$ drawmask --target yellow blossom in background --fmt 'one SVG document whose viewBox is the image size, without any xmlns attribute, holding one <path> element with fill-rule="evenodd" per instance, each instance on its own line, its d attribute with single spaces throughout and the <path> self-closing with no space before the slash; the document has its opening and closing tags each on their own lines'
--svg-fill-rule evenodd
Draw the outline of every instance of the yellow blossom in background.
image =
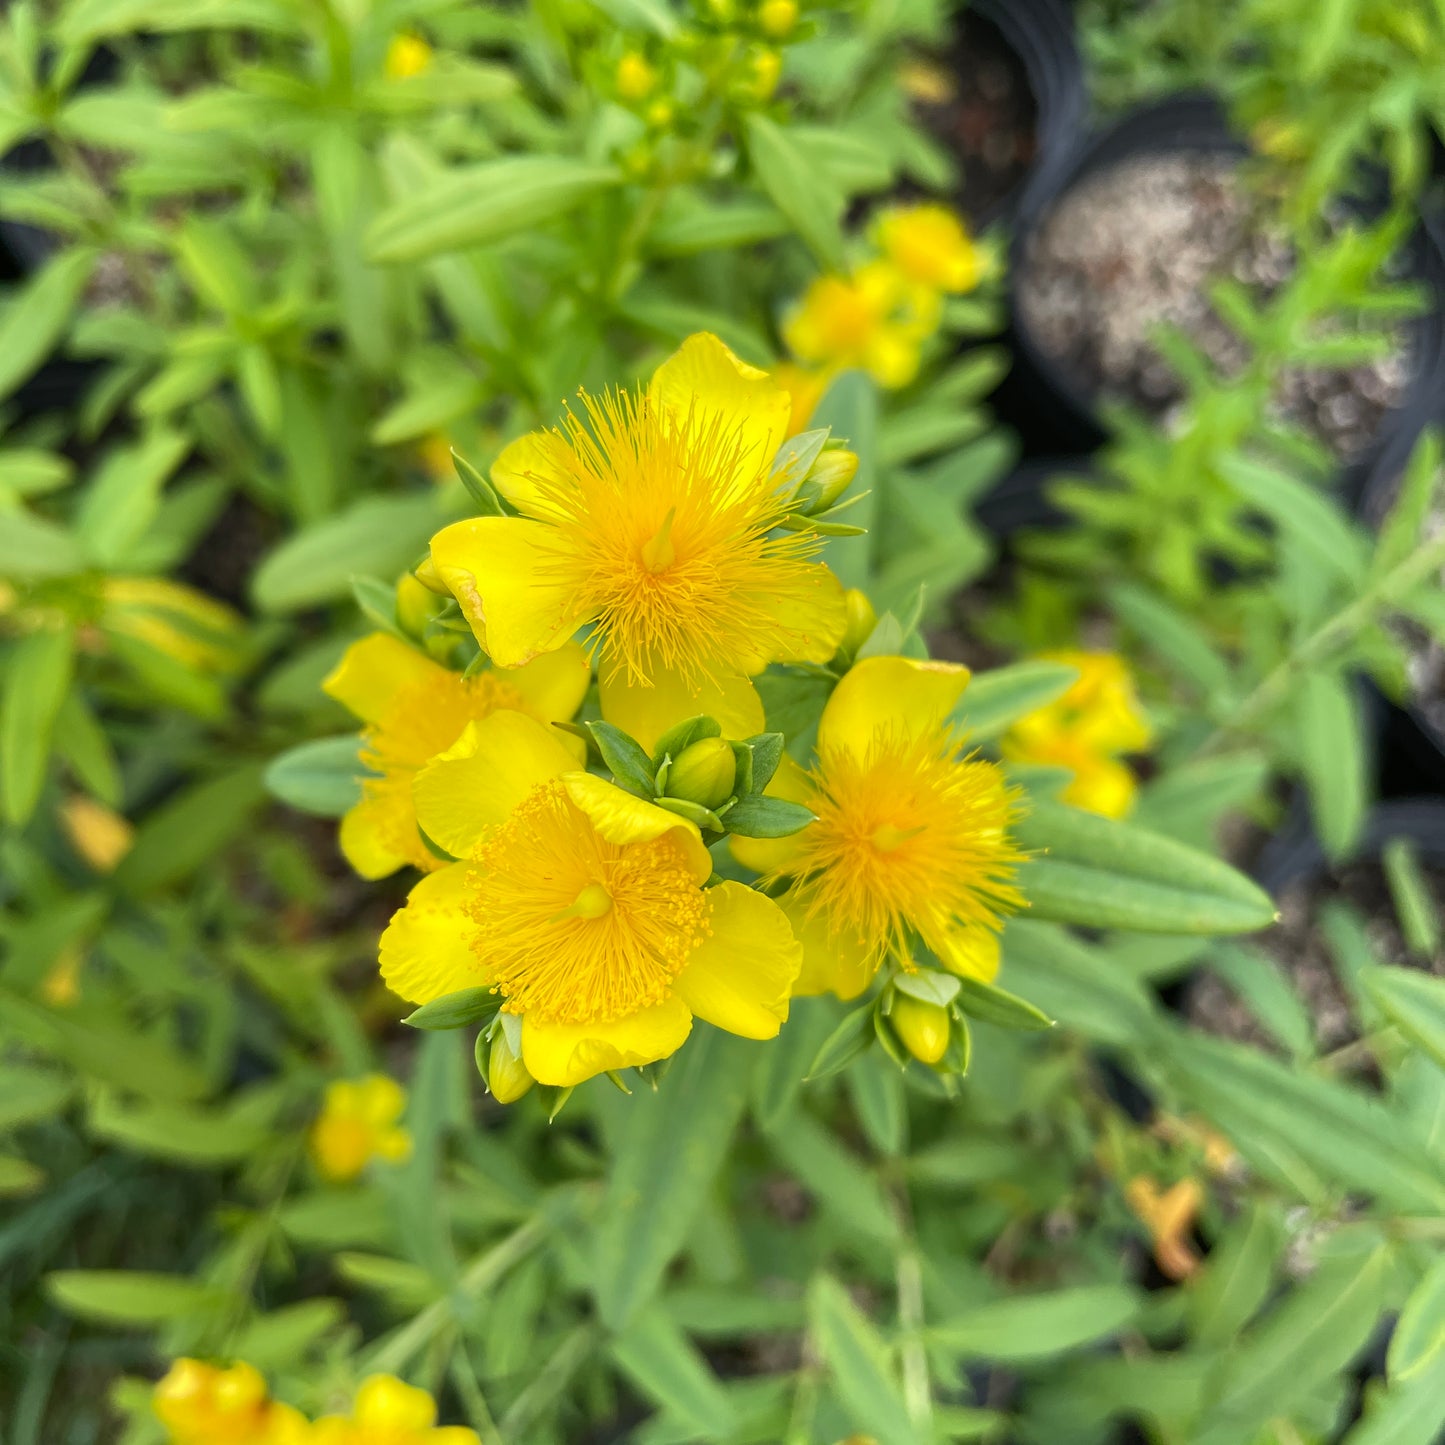
<svg viewBox="0 0 1445 1445">
<path fill-rule="evenodd" d="M 659 77 L 656 69 L 640 52 L 628 51 L 618 62 L 614 78 L 618 96 L 625 101 L 635 103 L 642 101 L 652 94 L 657 85 Z"/>
<path fill-rule="evenodd" d="M 450 439 L 442 433 L 430 433 L 418 443 L 416 455 L 422 466 L 432 480 L 440 485 L 456 481 L 457 474 L 452 457 L 452 445 Z"/>
<path fill-rule="evenodd" d="M 1203 1189 L 1195 1179 L 1186 1177 L 1162 1192 L 1152 1179 L 1141 1175 L 1130 1180 L 1125 1189 L 1125 1195 L 1130 1207 L 1149 1232 L 1157 1264 L 1163 1273 L 1173 1280 L 1188 1279 L 1198 1269 L 1200 1261 L 1190 1242 L 1190 1234 L 1203 1198 Z"/>
<path fill-rule="evenodd" d="M 110 873 L 129 851 L 134 841 L 134 827 L 122 815 L 91 798 L 77 794 L 64 799 L 59 810 L 60 821 L 70 843 L 91 868 L 99 873 Z"/>
<path fill-rule="evenodd" d="M 884 254 L 911 282 L 949 294 L 960 294 L 976 288 L 985 273 L 985 255 L 971 238 L 959 217 L 945 206 L 928 204 L 886 209 L 876 221 L 877 243 Z"/>
<path fill-rule="evenodd" d="M 956 77 L 944 66 L 915 58 L 906 61 L 899 67 L 898 74 L 899 83 L 906 94 L 913 100 L 926 105 L 943 105 L 957 96 L 958 85 Z"/>
<path fill-rule="evenodd" d="M 518 669 L 486 668 L 467 680 L 387 633 L 374 633 L 352 645 L 322 687 L 365 723 L 360 761 L 376 775 L 362 779 L 362 800 L 342 818 L 339 839 L 342 853 L 363 878 L 380 878 L 407 864 L 426 871 L 443 865 L 417 831 L 411 784 L 418 770 L 457 741 L 468 724 L 502 708 L 525 712 L 545 722 L 571 719 L 590 684 L 590 665 L 582 648 L 570 642 Z"/>
<path fill-rule="evenodd" d="M 433 50 L 427 41 L 412 33 L 400 33 L 393 37 L 388 46 L 383 65 L 383 73 L 388 80 L 405 80 L 421 75 L 429 69 L 433 58 Z"/>
<path fill-rule="evenodd" d="M 789 428 L 791 398 L 767 374 L 740 361 L 717 337 L 699 333 L 658 369 L 646 391 L 582 397 L 583 415 L 569 413 L 561 427 L 525 436 L 507 446 L 492 467 L 492 482 L 521 515 L 476 518 L 449 526 L 431 540 L 431 562 L 460 604 L 480 644 L 500 667 L 515 667 L 562 646 L 585 624 L 593 625 L 604 707 L 644 746 L 650 746 L 680 705 L 716 717 L 729 737 L 760 732 L 764 713 L 750 678 L 774 661 L 824 663 L 833 655 L 844 628 L 843 589 L 828 568 L 814 559 L 821 541 L 814 533 L 775 530 L 788 509 L 770 470 Z"/>
<path fill-rule="evenodd" d="M 223 1369 L 190 1358 L 176 1359 L 167 1375 L 156 1385 L 152 1398 L 153 1411 L 166 1428 L 170 1445 L 306 1445 L 310 1430 L 304 1418 L 291 1407 L 269 1400 L 265 1379 L 250 1364 L 238 1363 Z"/>
<path fill-rule="evenodd" d="M 490 987 L 502 996 L 504 1011 L 521 1017 L 521 1059 L 531 1076 L 545 1085 L 572 1086 L 602 1072 L 636 1066 L 669 1056 L 686 1040 L 694 1016 L 747 1038 L 772 1038 L 787 1017 L 789 995 L 800 964 L 800 950 L 782 910 L 761 893 L 732 881 L 706 889 L 713 862 L 695 824 L 581 770 L 554 731 L 519 713 L 498 712 L 470 726 L 461 741 L 417 775 L 415 794 L 420 824 L 438 844 L 463 860 L 421 880 L 381 940 L 381 975 L 396 994 L 419 1004 L 468 987 Z"/>
<path fill-rule="evenodd" d="M 101 584 L 101 627 L 108 632 L 141 642 L 187 668 L 204 673 L 227 673 L 239 670 L 245 658 L 246 622 L 234 609 L 182 583 L 156 577 L 106 577 Z"/>
<path fill-rule="evenodd" d="M 437 1406 L 429 1393 L 389 1375 L 375 1375 L 366 1380 L 358 1390 L 349 1417 L 328 1416 L 317 1420 L 309 1437 L 313 1445 L 480 1445 L 478 1435 L 468 1427 L 436 1427 Z"/>
<path fill-rule="evenodd" d="M 1138 787 L 1134 774 L 1117 756 L 1147 748 L 1153 733 L 1139 700 L 1128 666 L 1117 654 L 1074 651 L 1047 652 L 1042 658 L 1077 668 L 1080 677 L 1061 698 L 1016 722 L 1001 742 L 1001 752 L 1008 761 L 1067 768 L 1075 775 L 1060 797 L 1068 804 L 1109 817 L 1120 818 L 1131 810 Z"/>
<path fill-rule="evenodd" d="M 822 371 L 803 367 L 791 362 L 781 362 L 770 373 L 776 385 L 787 393 L 790 399 L 790 415 L 788 435 L 793 436 L 807 430 L 817 406 L 827 388 L 830 378 L 828 374 Z"/>
<path fill-rule="evenodd" d="M 783 324 L 783 336 L 793 355 L 802 363 L 832 371 L 856 367 L 869 373 L 880 386 L 891 389 L 903 387 L 914 379 L 921 363 L 923 343 L 936 331 L 941 315 L 941 300 L 936 290 L 912 282 L 891 262 L 876 259 L 861 266 L 849 276 L 828 275 L 817 278 Z"/>
<path fill-rule="evenodd" d="M 782 40 L 788 37 L 796 27 L 800 16 L 800 10 L 797 0 L 762 0 L 757 11 L 758 24 L 765 34 L 775 40 Z"/>
<path fill-rule="evenodd" d="M 765 875 L 766 884 L 791 883 L 781 902 L 804 946 L 804 964 L 794 993 L 834 992 L 846 999 L 861 993 L 889 955 L 910 967 L 916 937 L 947 967 L 991 978 L 998 959 L 978 950 L 978 934 L 991 934 L 1024 901 L 1011 881 L 1021 856 L 1007 833 L 1014 804 L 998 766 L 969 756 L 947 722 L 967 685 L 969 670 L 955 664 L 876 656 L 854 666 L 836 687 L 819 721 L 816 764 L 808 773 L 785 756 L 766 792 L 805 804 L 818 819 L 790 837 L 763 840 L 733 837 L 729 844 L 739 861 Z"/>
<path fill-rule="evenodd" d="M 77 944 L 61 950 L 40 984 L 40 995 L 48 1003 L 55 1007 L 68 1007 L 78 1000 L 81 992 L 80 981 L 86 954 Z"/>
<path fill-rule="evenodd" d="M 310 1138 L 311 1154 L 321 1174 L 331 1181 L 344 1182 L 356 1179 L 374 1157 L 396 1163 L 410 1156 L 412 1144 L 410 1134 L 398 1124 L 406 1106 L 406 1091 L 393 1079 L 375 1073 L 357 1080 L 338 1080 L 327 1085 L 321 1113 L 313 1125 Z"/>
</svg>

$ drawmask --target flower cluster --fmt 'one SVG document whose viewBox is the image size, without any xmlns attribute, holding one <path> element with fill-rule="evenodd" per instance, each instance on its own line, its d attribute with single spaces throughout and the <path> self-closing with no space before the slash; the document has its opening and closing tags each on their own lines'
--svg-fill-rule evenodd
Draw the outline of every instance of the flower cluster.
<svg viewBox="0 0 1445 1445">
<path fill-rule="evenodd" d="M 1131 810 L 1137 790 L 1136 777 L 1120 756 L 1145 750 L 1152 740 L 1152 729 L 1139 701 L 1128 665 L 1115 654 L 1075 651 L 1047 653 L 1044 658 L 1076 668 L 1079 675 L 1073 686 L 1053 703 L 1019 720 L 1005 737 L 1001 750 L 1008 761 L 1067 769 L 1073 776 L 1060 796 L 1073 806 L 1109 817 L 1123 817 Z"/>
<path fill-rule="evenodd" d="M 846 593 L 818 553 L 857 461 L 823 432 L 800 432 L 790 391 L 706 334 L 690 338 L 641 391 L 583 395 L 556 428 L 514 440 L 472 488 L 483 514 L 444 527 L 397 595 L 397 628 L 354 643 L 325 686 L 362 721 L 360 797 L 341 823 L 341 848 L 368 878 L 409 866 L 423 875 L 381 938 L 380 971 L 389 987 L 443 1027 L 484 1020 L 478 1058 L 498 1100 L 518 1099 L 536 1082 L 558 1088 L 671 1056 L 699 1020 L 750 1039 L 776 1036 L 797 993 L 861 994 L 880 970 L 911 972 L 927 961 L 978 979 L 993 975 L 1000 918 L 1019 905 L 1008 828 L 1013 801 L 996 766 L 967 753 L 951 722 L 969 677 L 966 668 L 893 655 L 854 659 L 877 622 L 865 597 Z M 805 768 L 769 727 L 756 676 L 781 663 L 836 682 L 818 725 L 815 763 Z M 388 1147 L 369 1132 L 395 1123 L 368 1096 L 330 1098 L 313 1143 L 324 1173 L 346 1178 Z M 728 837 L 732 860 L 713 856 Z"/>
<path fill-rule="evenodd" d="M 431 1395 L 387 1374 L 370 1377 L 358 1388 L 350 1415 L 326 1415 L 312 1422 L 293 1407 L 270 1399 L 264 1377 L 250 1365 L 242 1362 L 223 1369 L 192 1359 L 179 1359 L 154 1389 L 153 1408 L 167 1431 L 170 1445 L 478 1445 L 478 1435 L 468 1427 L 436 1426 L 437 1406 Z"/>
<path fill-rule="evenodd" d="M 893 390 L 908 385 L 919 372 L 924 346 L 940 327 L 944 296 L 967 293 L 978 286 L 986 271 L 985 255 L 953 212 L 935 203 L 887 209 L 878 216 L 873 227 L 874 253 L 846 275 L 824 275 L 815 280 L 784 322 L 783 336 L 806 376 L 816 377 L 818 395 L 829 377 L 846 368 L 864 369 L 879 385 Z"/>
<path fill-rule="evenodd" d="M 312 1157 L 321 1175 L 333 1181 L 346 1182 L 357 1178 L 374 1157 L 397 1163 L 410 1155 L 412 1143 L 409 1133 L 397 1123 L 405 1110 L 406 1096 L 400 1085 L 385 1075 L 371 1075 L 358 1080 L 337 1080 L 327 1087 L 321 1113 L 313 1124 L 309 1143 Z"/>
</svg>

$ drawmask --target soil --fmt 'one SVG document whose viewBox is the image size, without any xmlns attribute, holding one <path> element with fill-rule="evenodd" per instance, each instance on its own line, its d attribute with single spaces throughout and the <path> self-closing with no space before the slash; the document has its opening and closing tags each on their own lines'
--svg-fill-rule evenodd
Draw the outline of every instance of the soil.
<svg viewBox="0 0 1445 1445">
<path fill-rule="evenodd" d="M 1263 221 L 1256 203 L 1240 180 L 1238 159 L 1231 153 L 1184 152 L 1134 157 L 1087 176 L 1063 195 L 1030 238 L 1017 286 L 1021 316 L 1038 344 L 1092 399 L 1128 403 L 1166 419 L 1185 389 L 1149 338 L 1165 323 L 1182 331 L 1226 375 L 1239 371 L 1248 356 L 1245 345 L 1215 312 L 1206 294 L 1215 280 L 1230 276 L 1264 299 L 1288 281 L 1293 270 L 1293 254 L 1284 233 Z M 1349 368 L 1289 371 L 1279 380 L 1277 400 L 1279 414 L 1321 440 L 1342 461 L 1358 456 L 1373 439 L 1386 412 L 1402 402 L 1411 376 L 1406 333 L 1401 329 L 1399 347 L 1378 360 Z"/>
<path fill-rule="evenodd" d="M 1427 960 L 1409 951 L 1400 929 L 1388 885 L 1378 861 L 1370 860 L 1343 866 L 1321 877 L 1298 880 L 1279 895 L 1280 922 L 1256 940 L 1305 1006 L 1313 1022 L 1316 1048 L 1322 1055 L 1356 1040 L 1361 1034 L 1349 992 L 1341 980 L 1318 922 L 1322 905 L 1331 899 L 1347 903 L 1364 916 L 1374 958 L 1384 964 L 1421 968 L 1445 976 L 1445 956 Z M 1259 1024 L 1245 1002 L 1216 974 L 1204 968 L 1188 982 L 1182 1012 L 1191 1025 L 1215 1036 L 1248 1042 L 1275 1053 L 1282 1052 L 1279 1042 Z M 1445 868 L 1423 867 L 1437 908 L 1445 910 Z"/>
<path fill-rule="evenodd" d="M 1017 190 L 1032 163 L 1036 149 L 1037 105 L 1024 65 L 993 24 L 984 17 L 966 11 L 956 19 L 948 49 L 915 63 L 906 74 L 917 120 L 957 159 L 961 179 L 953 200 L 969 222 L 979 225 L 994 217 Z"/>
</svg>

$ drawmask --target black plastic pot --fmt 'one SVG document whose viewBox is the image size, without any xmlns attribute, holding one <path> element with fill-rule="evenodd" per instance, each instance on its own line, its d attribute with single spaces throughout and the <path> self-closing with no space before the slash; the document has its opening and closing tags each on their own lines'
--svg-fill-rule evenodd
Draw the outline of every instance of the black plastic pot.
<svg viewBox="0 0 1445 1445">
<path fill-rule="evenodd" d="M 1218 99 L 1208 93 L 1192 93 L 1172 97 L 1132 112 L 1075 148 L 1064 163 L 1046 168 L 1028 188 L 1019 208 L 1010 259 L 1010 317 L 1008 339 L 1014 353 L 1015 365 L 993 400 L 996 412 L 1022 434 L 1026 457 L 1092 452 L 1108 439 L 1109 431 L 1096 400 L 1036 341 L 1023 316 L 1017 290 L 1032 237 L 1057 200 L 1084 179 L 1132 157 L 1187 152 L 1243 157 L 1248 150 L 1230 128 Z M 1393 447 L 1402 433 L 1417 434 L 1438 395 L 1445 358 L 1445 251 L 1438 228 L 1423 222 L 1407 242 L 1406 271 L 1426 283 L 1432 294 L 1431 309 L 1411 326 L 1410 344 L 1415 363 L 1406 401 L 1388 416 L 1365 458 L 1347 467 L 1341 484 L 1347 497 L 1354 498 L 1377 457 Z M 1360 204 L 1370 210 L 1368 196 Z"/>
</svg>

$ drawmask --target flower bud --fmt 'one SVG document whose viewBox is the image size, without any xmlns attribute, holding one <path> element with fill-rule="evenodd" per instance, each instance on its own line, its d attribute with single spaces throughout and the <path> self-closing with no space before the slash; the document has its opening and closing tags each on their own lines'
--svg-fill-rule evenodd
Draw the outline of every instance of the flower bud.
<svg viewBox="0 0 1445 1445">
<path fill-rule="evenodd" d="M 672 763 L 667 778 L 666 790 L 668 795 L 698 804 L 706 808 L 717 808 L 731 796 L 736 780 L 736 760 L 730 744 L 720 737 L 700 739 L 686 747 Z"/>
<path fill-rule="evenodd" d="M 782 56 L 776 49 L 764 48 L 755 54 L 752 64 L 752 76 L 747 88 L 749 98 L 761 104 L 771 99 L 780 80 L 782 69 Z"/>
<path fill-rule="evenodd" d="M 781 40 L 790 35 L 797 23 L 799 15 L 799 8 L 797 0 L 763 0 L 758 11 L 758 22 L 764 33 L 774 40 Z"/>
<path fill-rule="evenodd" d="M 818 490 L 818 499 L 810 511 L 820 512 L 829 508 L 844 492 L 856 475 L 859 463 L 858 454 L 843 448 L 829 447 L 820 453 L 808 475 L 807 481 Z"/>
<path fill-rule="evenodd" d="M 619 60 L 615 75 L 615 83 L 618 96 L 626 102 L 637 103 L 647 98 L 655 88 L 658 78 L 656 69 L 639 52 L 629 51 Z"/>
<path fill-rule="evenodd" d="M 408 572 L 403 574 L 396 584 L 395 603 L 398 624 L 405 633 L 414 638 L 421 638 L 429 621 L 440 613 L 446 604 L 439 596 Z"/>
<path fill-rule="evenodd" d="M 487 1074 L 487 1085 L 494 1098 L 503 1105 L 509 1104 L 523 1097 L 533 1085 L 535 1081 L 523 1062 L 512 1052 L 504 1029 L 499 1027 L 492 1037 L 488 1059 Z"/>
<path fill-rule="evenodd" d="M 877 614 L 869 598 L 859 588 L 849 588 L 845 595 L 845 612 L 846 622 L 844 636 L 839 650 L 851 657 L 867 641 L 877 624 Z"/>
<path fill-rule="evenodd" d="M 943 1007 L 899 993 L 896 997 L 889 1018 L 894 1034 L 912 1056 L 925 1064 L 936 1064 L 948 1049 L 951 1027 L 948 1012 Z"/>
</svg>

